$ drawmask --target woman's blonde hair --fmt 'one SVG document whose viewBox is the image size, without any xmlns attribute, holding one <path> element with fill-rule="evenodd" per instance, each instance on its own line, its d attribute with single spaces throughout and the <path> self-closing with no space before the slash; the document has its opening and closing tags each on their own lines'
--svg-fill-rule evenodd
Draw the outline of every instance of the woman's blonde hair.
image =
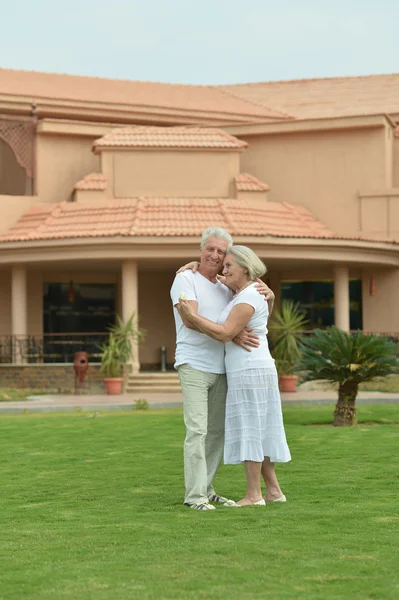
<svg viewBox="0 0 399 600">
<path fill-rule="evenodd" d="M 253 251 L 249 248 L 245 246 L 237 245 L 233 245 L 228 251 L 228 253 L 233 255 L 238 265 L 239 265 L 247 271 L 250 280 L 255 280 L 255 279 L 263 276 L 267 271 L 267 267 Z"/>
</svg>

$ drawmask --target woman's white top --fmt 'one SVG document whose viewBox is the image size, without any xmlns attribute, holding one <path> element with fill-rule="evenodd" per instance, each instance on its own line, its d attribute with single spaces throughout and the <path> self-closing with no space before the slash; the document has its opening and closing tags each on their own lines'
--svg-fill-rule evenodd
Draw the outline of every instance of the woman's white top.
<svg viewBox="0 0 399 600">
<path fill-rule="evenodd" d="M 239 304 L 248 304 L 254 308 L 254 312 L 246 327 L 253 327 L 252 333 L 259 337 L 259 347 L 252 348 L 250 352 L 230 341 L 225 344 L 225 360 L 226 372 L 229 373 L 246 369 L 270 367 L 270 361 L 274 362 L 270 353 L 267 338 L 268 305 L 264 296 L 259 293 L 255 287 L 255 284 L 250 284 L 233 298 L 222 312 L 217 322 L 223 326 L 232 309 Z"/>
</svg>

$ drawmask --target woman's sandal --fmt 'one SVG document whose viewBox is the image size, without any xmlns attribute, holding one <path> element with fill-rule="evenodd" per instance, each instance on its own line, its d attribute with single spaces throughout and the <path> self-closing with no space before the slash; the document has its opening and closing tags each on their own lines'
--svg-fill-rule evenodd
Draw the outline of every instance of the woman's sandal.
<svg viewBox="0 0 399 600">
<path fill-rule="evenodd" d="M 264 499 L 265 501 L 265 503 L 276 502 L 286 502 L 287 500 L 285 495 L 284 495 L 279 498 L 272 500 L 266 500 L 266 498 Z"/>
</svg>

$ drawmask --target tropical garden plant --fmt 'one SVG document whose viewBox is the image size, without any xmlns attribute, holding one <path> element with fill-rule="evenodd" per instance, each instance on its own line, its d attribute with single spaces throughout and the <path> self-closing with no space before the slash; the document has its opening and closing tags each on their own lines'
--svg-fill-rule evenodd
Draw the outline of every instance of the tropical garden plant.
<svg viewBox="0 0 399 600">
<path fill-rule="evenodd" d="M 395 344 L 384 337 L 380 337 L 373 334 L 364 334 L 360 331 L 352 335 L 334 326 L 323 330 L 315 330 L 313 334 L 305 340 L 301 350 L 301 356 L 295 370 L 302 372 L 301 381 L 311 381 L 322 380 L 338 383 L 338 398 L 334 413 L 334 426 L 348 426 L 356 423 L 356 408 L 355 404 L 360 383 L 383 377 L 399 372 L 399 364 L 397 358 L 397 348 Z"/>
<path fill-rule="evenodd" d="M 269 327 L 272 345 L 272 355 L 275 360 L 279 376 L 289 376 L 294 375 L 295 367 L 300 357 L 303 337 L 303 332 L 308 325 L 308 321 L 300 308 L 299 304 L 289 300 L 284 300 L 281 304 L 281 309 L 274 312 Z"/>
<path fill-rule="evenodd" d="M 100 370 L 107 378 L 118 378 L 123 376 L 123 371 L 124 365 L 132 359 L 134 354 L 134 342 L 139 341 L 145 337 L 145 331 L 138 326 L 136 314 L 134 312 L 125 323 L 120 316 L 116 316 L 116 323 L 108 327 L 109 336 L 106 342 L 99 346 L 101 353 L 101 365 Z"/>
</svg>

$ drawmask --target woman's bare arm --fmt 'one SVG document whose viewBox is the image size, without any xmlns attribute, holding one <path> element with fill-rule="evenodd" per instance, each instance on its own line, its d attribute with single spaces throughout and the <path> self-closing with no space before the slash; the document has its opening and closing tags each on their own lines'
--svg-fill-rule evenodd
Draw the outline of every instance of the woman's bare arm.
<svg viewBox="0 0 399 600">
<path fill-rule="evenodd" d="M 245 328 L 252 316 L 254 311 L 253 307 L 247 304 L 239 304 L 232 309 L 224 325 L 219 325 L 195 313 L 193 309 L 186 300 L 180 300 L 180 314 L 182 315 L 200 331 L 218 341 L 225 343 L 232 340 L 240 331 Z"/>
</svg>

